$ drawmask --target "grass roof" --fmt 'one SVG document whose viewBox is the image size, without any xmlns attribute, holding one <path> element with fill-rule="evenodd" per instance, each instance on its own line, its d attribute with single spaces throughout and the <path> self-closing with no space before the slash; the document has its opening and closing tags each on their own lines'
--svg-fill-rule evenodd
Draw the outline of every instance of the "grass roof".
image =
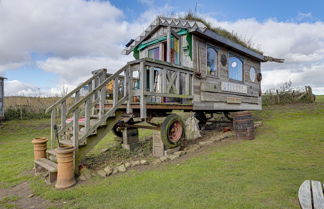
<svg viewBox="0 0 324 209">
<path fill-rule="evenodd" d="M 244 40 L 243 38 L 239 37 L 237 33 L 231 32 L 228 31 L 220 27 L 214 27 L 208 22 L 203 18 L 193 14 L 192 12 L 188 12 L 183 18 L 183 19 L 197 21 L 202 23 L 205 24 L 208 29 L 226 38 L 247 48 L 260 54 L 262 54 L 264 53 L 260 50 L 255 48 L 253 42 L 250 40 Z"/>
</svg>

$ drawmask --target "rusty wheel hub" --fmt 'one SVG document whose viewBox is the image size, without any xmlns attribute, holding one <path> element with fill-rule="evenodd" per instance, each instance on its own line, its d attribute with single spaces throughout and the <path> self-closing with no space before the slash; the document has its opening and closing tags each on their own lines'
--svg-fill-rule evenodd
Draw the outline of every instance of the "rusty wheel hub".
<svg viewBox="0 0 324 209">
<path fill-rule="evenodd" d="M 180 122 L 178 121 L 176 121 L 172 123 L 169 130 L 168 138 L 170 141 L 171 142 L 175 143 L 179 141 L 181 138 L 183 130 L 183 128 Z"/>
</svg>

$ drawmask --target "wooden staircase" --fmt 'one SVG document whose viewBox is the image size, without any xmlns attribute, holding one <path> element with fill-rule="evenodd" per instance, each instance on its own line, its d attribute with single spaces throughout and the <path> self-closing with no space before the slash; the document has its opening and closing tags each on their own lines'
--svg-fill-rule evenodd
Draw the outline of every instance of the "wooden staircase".
<svg viewBox="0 0 324 209">
<path fill-rule="evenodd" d="M 47 158 L 34 161 L 36 170 L 45 170 L 49 182 L 55 181 L 57 167 L 56 162 L 55 149 L 59 146 L 72 146 L 75 148 L 74 157 L 75 173 L 79 174 L 79 165 L 82 159 L 112 128 L 125 114 L 134 115 L 142 120 L 149 118 L 156 113 L 166 112 L 175 109 L 181 109 L 187 107 L 192 108 L 193 90 L 193 69 L 161 61 L 145 58 L 129 62 L 122 68 L 113 74 L 108 74 L 106 69 L 97 70 L 92 72 L 92 77 L 82 83 L 76 88 L 49 107 L 45 112 L 51 112 L 51 132 L 50 149 L 47 150 Z M 186 102 L 177 104 L 162 102 L 165 97 L 178 99 Z M 107 89 L 107 85 L 113 88 Z M 152 103 L 147 104 L 148 100 Z"/>
<path fill-rule="evenodd" d="M 125 110 L 119 110 L 120 105 L 126 102 L 128 97 L 126 88 L 129 84 L 128 64 L 112 75 L 107 73 L 107 69 L 101 69 L 93 72 L 93 76 L 81 84 L 76 88 L 63 97 L 47 109 L 46 112 L 51 112 L 51 132 L 50 149 L 47 150 L 47 158 L 43 158 L 34 161 L 36 172 L 44 173 L 47 178 L 47 183 L 52 183 L 56 180 L 57 166 L 55 149 L 59 146 L 71 146 L 75 147 L 74 157 L 75 173 L 79 174 L 79 165 L 84 156 L 111 130 L 113 126 L 121 117 Z M 106 87 L 108 83 L 113 81 L 112 100 L 109 101 L 113 105 L 108 109 L 103 106 L 108 103 L 107 96 L 108 92 Z"/>
</svg>

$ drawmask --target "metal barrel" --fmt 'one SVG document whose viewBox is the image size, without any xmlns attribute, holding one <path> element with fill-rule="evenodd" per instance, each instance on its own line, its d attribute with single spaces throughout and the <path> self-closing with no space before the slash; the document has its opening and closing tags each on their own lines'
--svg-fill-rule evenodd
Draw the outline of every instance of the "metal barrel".
<svg viewBox="0 0 324 209">
<path fill-rule="evenodd" d="M 255 132 L 253 118 L 250 112 L 244 111 L 242 112 L 237 112 L 233 114 L 233 127 L 235 131 L 237 139 L 247 139 L 251 140 L 254 139 L 255 135 Z"/>
</svg>

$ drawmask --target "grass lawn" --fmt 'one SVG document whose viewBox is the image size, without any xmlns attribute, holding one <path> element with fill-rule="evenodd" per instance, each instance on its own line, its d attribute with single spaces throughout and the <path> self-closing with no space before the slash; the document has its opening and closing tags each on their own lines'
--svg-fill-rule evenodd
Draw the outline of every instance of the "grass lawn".
<svg viewBox="0 0 324 209">
<path fill-rule="evenodd" d="M 24 181 L 29 181 L 35 193 L 40 195 L 49 200 L 65 202 L 65 208 L 208 208 L 299 208 L 297 196 L 297 191 L 301 183 L 306 179 L 312 179 L 324 182 L 324 163 L 323 159 L 324 143 L 324 96 L 318 98 L 317 103 L 265 107 L 263 111 L 255 113 L 256 118 L 263 118 L 263 126 L 258 129 L 256 139 L 251 141 L 244 141 L 230 140 L 221 146 L 214 146 L 206 149 L 190 158 L 176 162 L 163 164 L 147 170 L 132 170 L 124 174 L 102 179 L 98 177 L 67 190 L 58 191 L 46 185 L 37 177 L 33 177 L 31 171 L 33 157 L 31 139 L 37 136 L 49 136 L 49 128 L 44 125 L 48 120 L 14 121 L 6 123 L 0 130 L 0 187 L 9 187 Z M 101 146 L 111 143 L 111 137 L 106 137 Z"/>
</svg>

